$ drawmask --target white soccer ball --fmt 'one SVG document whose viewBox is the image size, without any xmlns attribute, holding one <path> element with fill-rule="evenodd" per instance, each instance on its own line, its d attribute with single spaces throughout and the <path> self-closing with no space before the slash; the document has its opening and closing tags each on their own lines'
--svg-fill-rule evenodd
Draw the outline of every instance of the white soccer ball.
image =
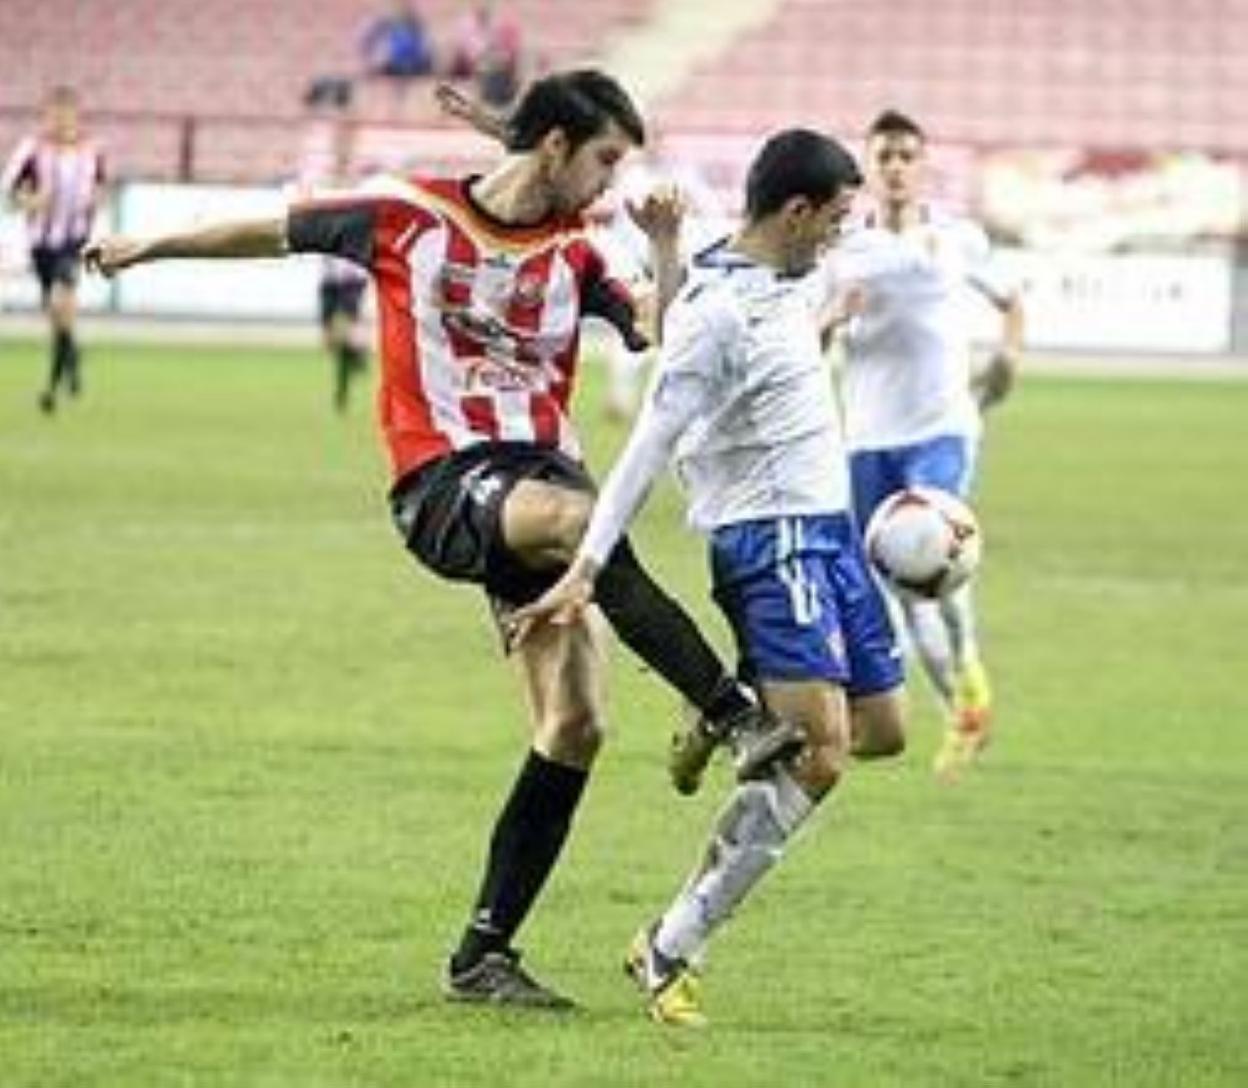
<svg viewBox="0 0 1248 1088">
<path fill-rule="evenodd" d="M 976 571 L 982 556 L 982 534 L 975 514 L 962 500 L 947 492 L 929 487 L 910 487 L 889 495 L 874 512 L 867 525 L 864 540 L 868 557 L 887 585 L 901 597 L 910 600 L 927 600 L 943 597 L 966 583 Z"/>
</svg>

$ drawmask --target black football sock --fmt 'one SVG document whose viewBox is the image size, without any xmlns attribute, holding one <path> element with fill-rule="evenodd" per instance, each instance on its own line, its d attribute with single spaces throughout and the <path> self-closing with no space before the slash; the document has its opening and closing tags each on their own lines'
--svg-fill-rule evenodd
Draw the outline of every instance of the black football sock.
<svg viewBox="0 0 1248 1088">
<path fill-rule="evenodd" d="M 335 376 L 334 399 L 335 407 L 341 410 L 346 407 L 348 400 L 349 385 L 352 373 L 352 350 L 348 345 L 340 344 L 335 349 L 334 355 L 335 361 Z"/>
<path fill-rule="evenodd" d="M 54 332 L 51 351 L 51 366 L 48 389 L 54 393 L 63 384 L 72 392 L 76 392 L 78 387 L 78 351 L 72 333 L 65 329 L 58 329 Z"/>
<path fill-rule="evenodd" d="M 640 658 L 711 719 L 718 719 L 749 706 L 747 697 L 686 611 L 649 576 L 625 539 L 616 547 L 597 579 L 595 599 L 619 636 Z"/>
<path fill-rule="evenodd" d="M 473 916 L 450 963 L 456 974 L 474 965 L 488 952 L 506 949 L 527 915 L 557 861 L 588 778 L 588 772 L 552 761 L 531 750 L 494 827 L 486 869 Z"/>
</svg>

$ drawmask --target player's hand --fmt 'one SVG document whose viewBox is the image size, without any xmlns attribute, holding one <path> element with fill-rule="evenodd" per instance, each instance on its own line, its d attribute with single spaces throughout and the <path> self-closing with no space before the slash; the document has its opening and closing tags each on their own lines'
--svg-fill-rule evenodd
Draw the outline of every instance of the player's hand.
<svg viewBox="0 0 1248 1088">
<path fill-rule="evenodd" d="M 439 80 L 434 89 L 434 96 L 442 112 L 451 118 L 464 122 L 481 134 L 503 143 L 506 133 L 506 124 L 503 118 L 467 95 L 451 83 Z"/>
<path fill-rule="evenodd" d="M 506 634 L 508 643 L 513 646 L 521 644 L 538 628 L 543 625 L 566 626 L 578 621 L 592 602 L 594 587 L 594 572 L 586 560 L 577 560 L 565 573 L 558 582 L 537 600 L 516 610 L 511 617 Z"/>
<path fill-rule="evenodd" d="M 631 219 L 650 240 L 657 244 L 677 242 L 686 209 L 685 200 L 678 188 L 670 184 L 661 184 L 654 189 L 640 202 L 625 200 L 625 207 Z"/>
<path fill-rule="evenodd" d="M 864 313 L 868 303 L 868 292 L 862 283 L 854 282 L 847 284 L 839 290 L 824 313 L 821 322 L 825 337 L 833 335 L 852 319 Z"/>
<path fill-rule="evenodd" d="M 142 245 L 136 241 L 122 237 L 108 237 L 89 242 L 82 251 L 82 257 L 85 267 L 89 270 L 110 278 L 118 272 L 138 262 L 142 254 Z"/>
<path fill-rule="evenodd" d="M 985 368 L 977 375 L 972 384 L 972 389 L 981 410 L 988 410 L 1006 399 L 1013 387 L 1017 370 L 1017 358 L 1013 353 L 1002 349 L 994 354 Z"/>
</svg>

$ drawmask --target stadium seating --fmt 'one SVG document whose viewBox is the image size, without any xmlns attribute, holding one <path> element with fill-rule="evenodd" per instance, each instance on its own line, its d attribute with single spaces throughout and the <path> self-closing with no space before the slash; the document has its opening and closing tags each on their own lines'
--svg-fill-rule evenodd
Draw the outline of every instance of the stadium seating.
<svg viewBox="0 0 1248 1088">
<path fill-rule="evenodd" d="M 668 131 L 708 130 L 745 135 L 801 121 L 853 135 L 886 105 L 914 112 L 944 143 L 1196 148 L 1241 154 L 1248 125 L 1248 5 L 1231 0 L 894 0 L 885 5 L 832 0 L 776 0 L 771 18 L 686 75 L 674 91 L 652 105 Z M 94 125 L 109 143 L 116 172 L 124 176 L 256 181 L 288 176 L 300 148 L 300 100 L 312 77 L 354 72 L 362 27 L 384 4 L 361 0 L 134 0 L 121 3 L 43 0 L 27 4 L 5 3 L 0 48 L 0 147 L 8 147 L 31 123 L 34 107 L 48 86 L 64 81 L 80 87 Z M 647 21 L 657 0 L 509 0 L 539 50 L 554 64 L 585 59 L 603 53 L 616 34 Z M 391 130 L 438 121 L 429 98 L 419 87 L 401 96 L 382 80 L 359 84 L 358 114 Z M 422 4 L 436 35 L 449 35 L 463 0 L 425 0 Z"/>
<path fill-rule="evenodd" d="M 988 0 L 892 0 L 887 4 L 853 4 L 836 0 L 783 0 L 768 23 L 692 74 L 659 108 L 670 127 L 756 132 L 797 121 L 814 121 L 846 133 L 858 132 L 881 109 L 891 105 L 914 113 L 943 139 L 984 144 L 1087 144 L 1117 146 L 1193 147 L 1241 151 L 1248 114 L 1248 7 L 1225 0 Z"/>
<path fill-rule="evenodd" d="M 358 42 L 368 21 L 387 6 L 379 0 L 128 0 L 124 3 L 43 0 L 32 4 L 5 3 L 0 18 L 0 147 L 7 150 L 31 124 L 38 103 L 49 86 L 64 82 L 79 88 L 96 129 L 107 138 L 117 172 L 127 176 L 176 177 L 189 166 L 197 178 L 212 180 L 265 180 L 286 174 L 298 153 L 300 104 L 310 80 L 320 75 L 352 75 L 359 66 Z M 579 61 L 597 54 L 613 33 L 643 17 L 652 0 L 508 0 L 507 6 L 526 26 L 528 44 L 553 63 Z M 363 118 L 419 123 L 432 117 L 428 96 L 418 87 L 399 97 L 391 86 L 361 83 L 360 113 Z M 462 0 L 421 0 L 435 39 L 450 35 L 464 5 Z"/>
</svg>

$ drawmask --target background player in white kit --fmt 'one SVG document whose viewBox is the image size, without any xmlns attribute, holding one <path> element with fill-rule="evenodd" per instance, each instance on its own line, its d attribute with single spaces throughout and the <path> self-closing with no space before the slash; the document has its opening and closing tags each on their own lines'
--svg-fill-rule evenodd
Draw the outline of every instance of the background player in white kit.
<svg viewBox="0 0 1248 1088">
<path fill-rule="evenodd" d="M 657 309 L 660 303 L 655 296 L 655 275 L 650 256 L 650 242 L 629 211 L 629 205 L 640 206 L 649 194 L 674 188 L 679 191 L 684 208 L 680 250 L 684 260 L 721 238 L 725 232 L 726 215 L 717 195 L 692 166 L 648 147 L 622 170 L 617 182 L 588 213 L 593 237 L 613 277 L 627 284 L 642 308 Z M 611 421 L 630 420 L 636 409 L 643 378 L 653 351 L 628 345 L 608 323 L 596 319 L 587 324 L 587 340 L 606 365 L 607 383 L 603 405 L 604 415 Z"/>
<path fill-rule="evenodd" d="M 939 210 L 922 200 L 926 137 L 914 120 L 890 110 L 875 120 L 868 132 L 866 150 L 869 182 L 876 204 L 862 225 L 848 234 L 827 263 L 840 295 L 836 318 L 845 321 L 842 395 L 856 515 L 863 526 L 885 496 L 908 485 L 928 485 L 967 497 L 971 487 L 981 426 L 980 410 L 1005 398 L 1013 383 L 1022 340 L 1023 314 L 1018 294 L 991 265 L 989 240 L 977 224 Z M 907 630 L 951 724 L 936 760 L 936 773 L 950 778 L 982 749 L 990 733 L 991 691 L 978 646 L 970 586 L 938 602 L 902 603 Z M 1002 345 L 974 384 L 971 375 L 970 322 L 977 291 L 1002 313 Z"/>
<path fill-rule="evenodd" d="M 668 313 L 658 368 L 627 446 L 608 477 L 575 560 L 564 577 L 537 602 L 518 613 L 521 624 L 573 623 L 594 595 L 595 579 L 670 457 L 687 492 L 690 522 L 709 537 L 714 594 L 736 635 L 742 670 L 757 684 L 769 709 L 801 728 L 805 746 L 795 760 L 737 786 L 711 832 L 703 859 L 660 920 L 636 935 L 627 964 L 646 995 L 649 1014 L 661 1023 L 701 1025 L 696 964 L 708 939 L 780 857 L 792 835 L 839 780 L 851 750 L 861 756 L 896 754 L 903 747 L 900 662 L 883 598 L 869 573 L 850 508 L 846 458 L 818 333 L 827 280 L 806 274 L 836 234 L 861 180 L 855 160 L 832 139 L 798 128 L 770 138 L 751 167 L 747 184 L 747 221 L 737 234 L 694 258 L 686 285 Z"/>
</svg>

